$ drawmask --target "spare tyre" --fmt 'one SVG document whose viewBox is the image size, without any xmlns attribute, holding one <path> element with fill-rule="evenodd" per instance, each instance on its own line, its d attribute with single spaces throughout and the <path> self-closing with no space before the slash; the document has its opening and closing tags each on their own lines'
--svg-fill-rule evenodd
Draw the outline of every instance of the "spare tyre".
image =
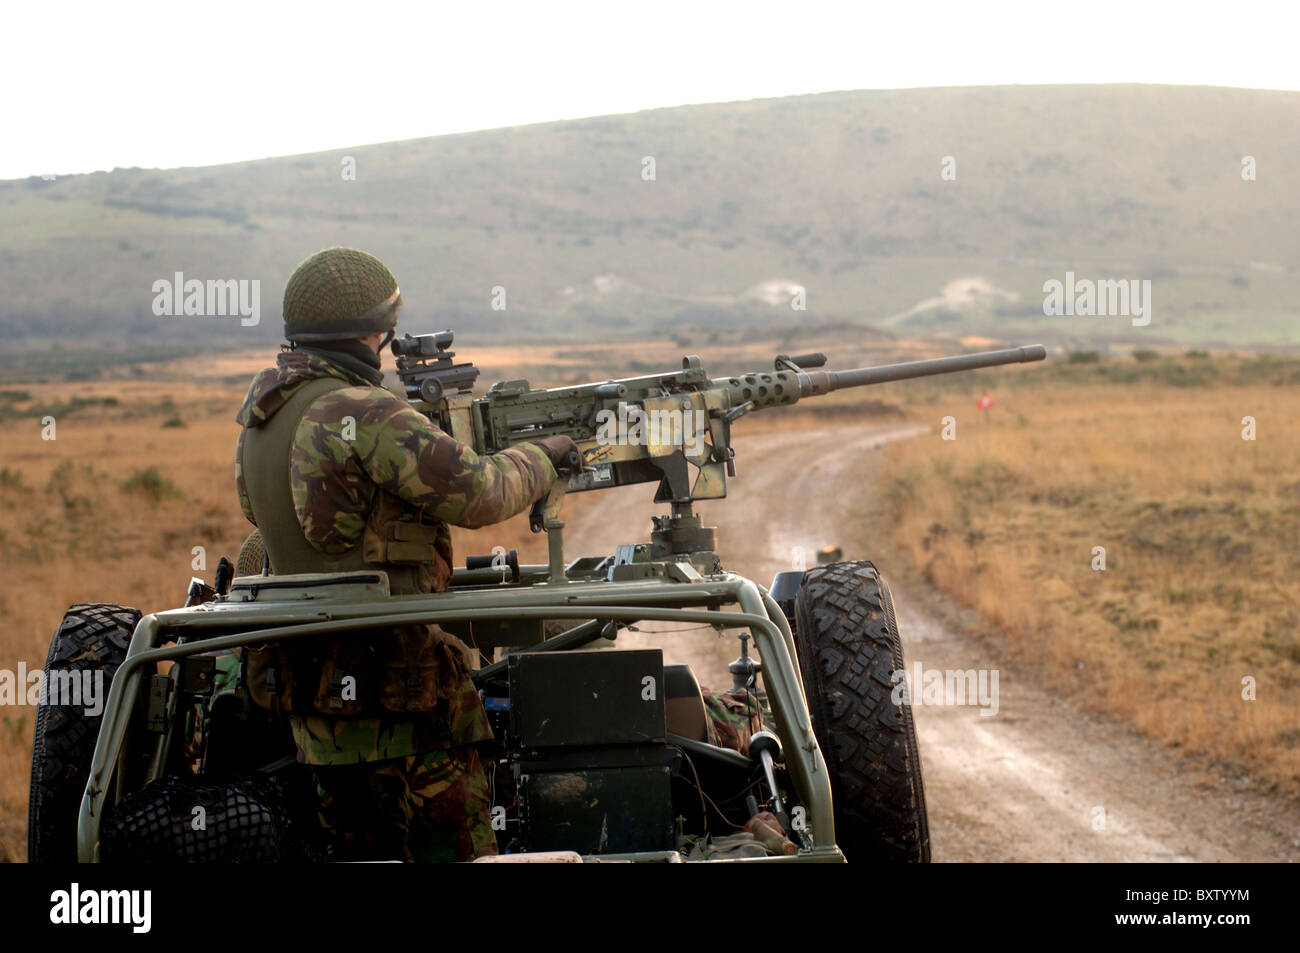
<svg viewBox="0 0 1300 953">
<path fill-rule="evenodd" d="M 36 711 L 29 799 L 28 862 L 75 862 L 77 820 L 102 719 L 102 712 L 113 677 L 123 661 L 141 612 L 134 608 L 108 604 L 82 604 L 71 606 L 54 634 L 44 668 L 46 687 Z M 97 715 L 88 713 L 84 698 L 71 705 L 68 698 L 52 697 L 50 686 L 85 686 L 85 673 L 103 672 L 101 678 L 91 682 L 100 693 Z"/>
<path fill-rule="evenodd" d="M 919 754 L 910 703 L 894 704 L 894 672 L 904 670 L 902 647 L 888 589 L 872 562 L 837 562 L 806 571 L 797 593 L 792 626 L 816 738 L 826 760 L 833 797 L 836 840 L 848 860 L 930 861 L 930 842 Z"/>
</svg>

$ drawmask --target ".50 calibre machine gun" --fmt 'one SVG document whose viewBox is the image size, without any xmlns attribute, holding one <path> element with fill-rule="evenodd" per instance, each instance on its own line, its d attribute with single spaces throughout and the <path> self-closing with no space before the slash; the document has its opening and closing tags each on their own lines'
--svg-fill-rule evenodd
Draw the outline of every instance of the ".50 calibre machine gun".
<svg viewBox="0 0 1300 953">
<path fill-rule="evenodd" d="M 567 479 L 557 481 L 550 497 L 534 506 L 529 520 L 534 533 L 545 529 L 550 537 L 552 573 L 559 571 L 562 554 L 557 510 L 562 494 L 656 481 L 655 501 L 671 504 L 669 516 L 655 517 L 648 559 L 687 559 L 704 572 L 717 572 L 714 528 L 703 526 L 692 508 L 693 501 L 725 498 L 727 477 L 736 475 L 730 425 L 747 413 L 846 388 L 1044 359 L 1047 351 L 1038 345 L 841 371 L 825 371 L 826 354 L 777 355 L 770 370 L 710 379 L 697 355 L 685 355 L 680 369 L 621 379 L 552 388 L 534 388 L 524 379 L 500 381 L 476 398 L 471 392 L 479 371 L 470 363 L 454 363 L 452 330 L 395 339 L 392 347 L 407 398 L 446 432 L 484 455 L 552 435 L 568 435 L 580 448 L 581 460 L 571 460 Z"/>
</svg>

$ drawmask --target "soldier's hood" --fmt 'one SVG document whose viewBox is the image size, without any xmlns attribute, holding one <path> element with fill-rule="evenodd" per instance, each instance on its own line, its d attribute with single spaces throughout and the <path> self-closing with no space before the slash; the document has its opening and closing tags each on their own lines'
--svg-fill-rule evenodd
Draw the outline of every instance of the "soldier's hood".
<svg viewBox="0 0 1300 953">
<path fill-rule="evenodd" d="M 262 371 L 255 377 L 236 417 L 237 422 L 246 428 L 257 427 L 269 420 L 293 395 L 297 390 L 312 380 L 322 377 L 334 377 L 347 382 L 352 386 L 371 387 L 370 382 L 334 363 L 316 355 L 294 352 L 283 352 L 278 355 L 276 366 Z"/>
</svg>

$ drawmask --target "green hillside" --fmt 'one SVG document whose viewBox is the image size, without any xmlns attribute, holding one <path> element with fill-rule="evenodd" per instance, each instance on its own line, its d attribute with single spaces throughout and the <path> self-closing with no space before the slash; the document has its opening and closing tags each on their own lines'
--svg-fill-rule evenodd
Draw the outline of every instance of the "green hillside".
<svg viewBox="0 0 1300 953">
<path fill-rule="evenodd" d="M 1060 86 L 865 91 L 672 109 L 384 144 L 205 168 L 138 170 L 0 182 L 0 330 L 9 362 L 59 341 L 144 352 L 209 339 L 231 344 L 275 339 L 282 284 L 298 259 L 327 244 L 356 244 L 386 259 L 401 279 L 407 327 L 456 326 L 482 341 L 497 335 L 560 337 L 698 327 L 715 330 L 849 323 L 901 334 L 926 330 L 1059 340 L 1260 346 L 1300 344 L 1300 190 L 1295 169 L 1300 150 L 1300 93 L 1160 86 Z M 233 317 L 158 317 L 151 312 L 152 283 L 180 271 L 187 277 L 260 279 L 262 322 L 246 329 Z M 1152 322 L 1141 329 L 1121 317 L 1044 317 L 1042 285 L 1070 270 L 1080 277 L 1152 280 Z M 788 286 L 806 286 L 807 310 L 791 309 Z M 1242 181 L 1241 162 L 1254 155 L 1258 181 Z M 941 179 L 943 156 L 956 158 L 956 180 Z M 505 287 L 506 311 L 490 309 L 495 286 Z M 341 176 L 343 156 L 355 157 L 356 180 Z M 655 157 L 655 180 L 641 176 L 646 155 Z"/>
</svg>

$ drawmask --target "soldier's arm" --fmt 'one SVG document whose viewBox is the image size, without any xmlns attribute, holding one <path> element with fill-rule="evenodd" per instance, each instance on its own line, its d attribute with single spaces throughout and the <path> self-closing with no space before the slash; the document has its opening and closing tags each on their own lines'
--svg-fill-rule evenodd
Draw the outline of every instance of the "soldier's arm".
<svg viewBox="0 0 1300 953">
<path fill-rule="evenodd" d="M 521 512 L 547 492 L 558 475 L 546 453 L 539 447 L 524 444 L 484 457 L 442 431 L 404 401 L 381 389 L 349 388 L 326 395 L 309 408 L 300 426 L 342 435 L 346 416 L 354 420 L 350 454 L 376 486 L 424 510 L 433 517 L 456 526 L 475 528 L 503 521 Z M 324 454 L 337 453 L 338 446 L 333 440 L 319 450 Z"/>
</svg>

